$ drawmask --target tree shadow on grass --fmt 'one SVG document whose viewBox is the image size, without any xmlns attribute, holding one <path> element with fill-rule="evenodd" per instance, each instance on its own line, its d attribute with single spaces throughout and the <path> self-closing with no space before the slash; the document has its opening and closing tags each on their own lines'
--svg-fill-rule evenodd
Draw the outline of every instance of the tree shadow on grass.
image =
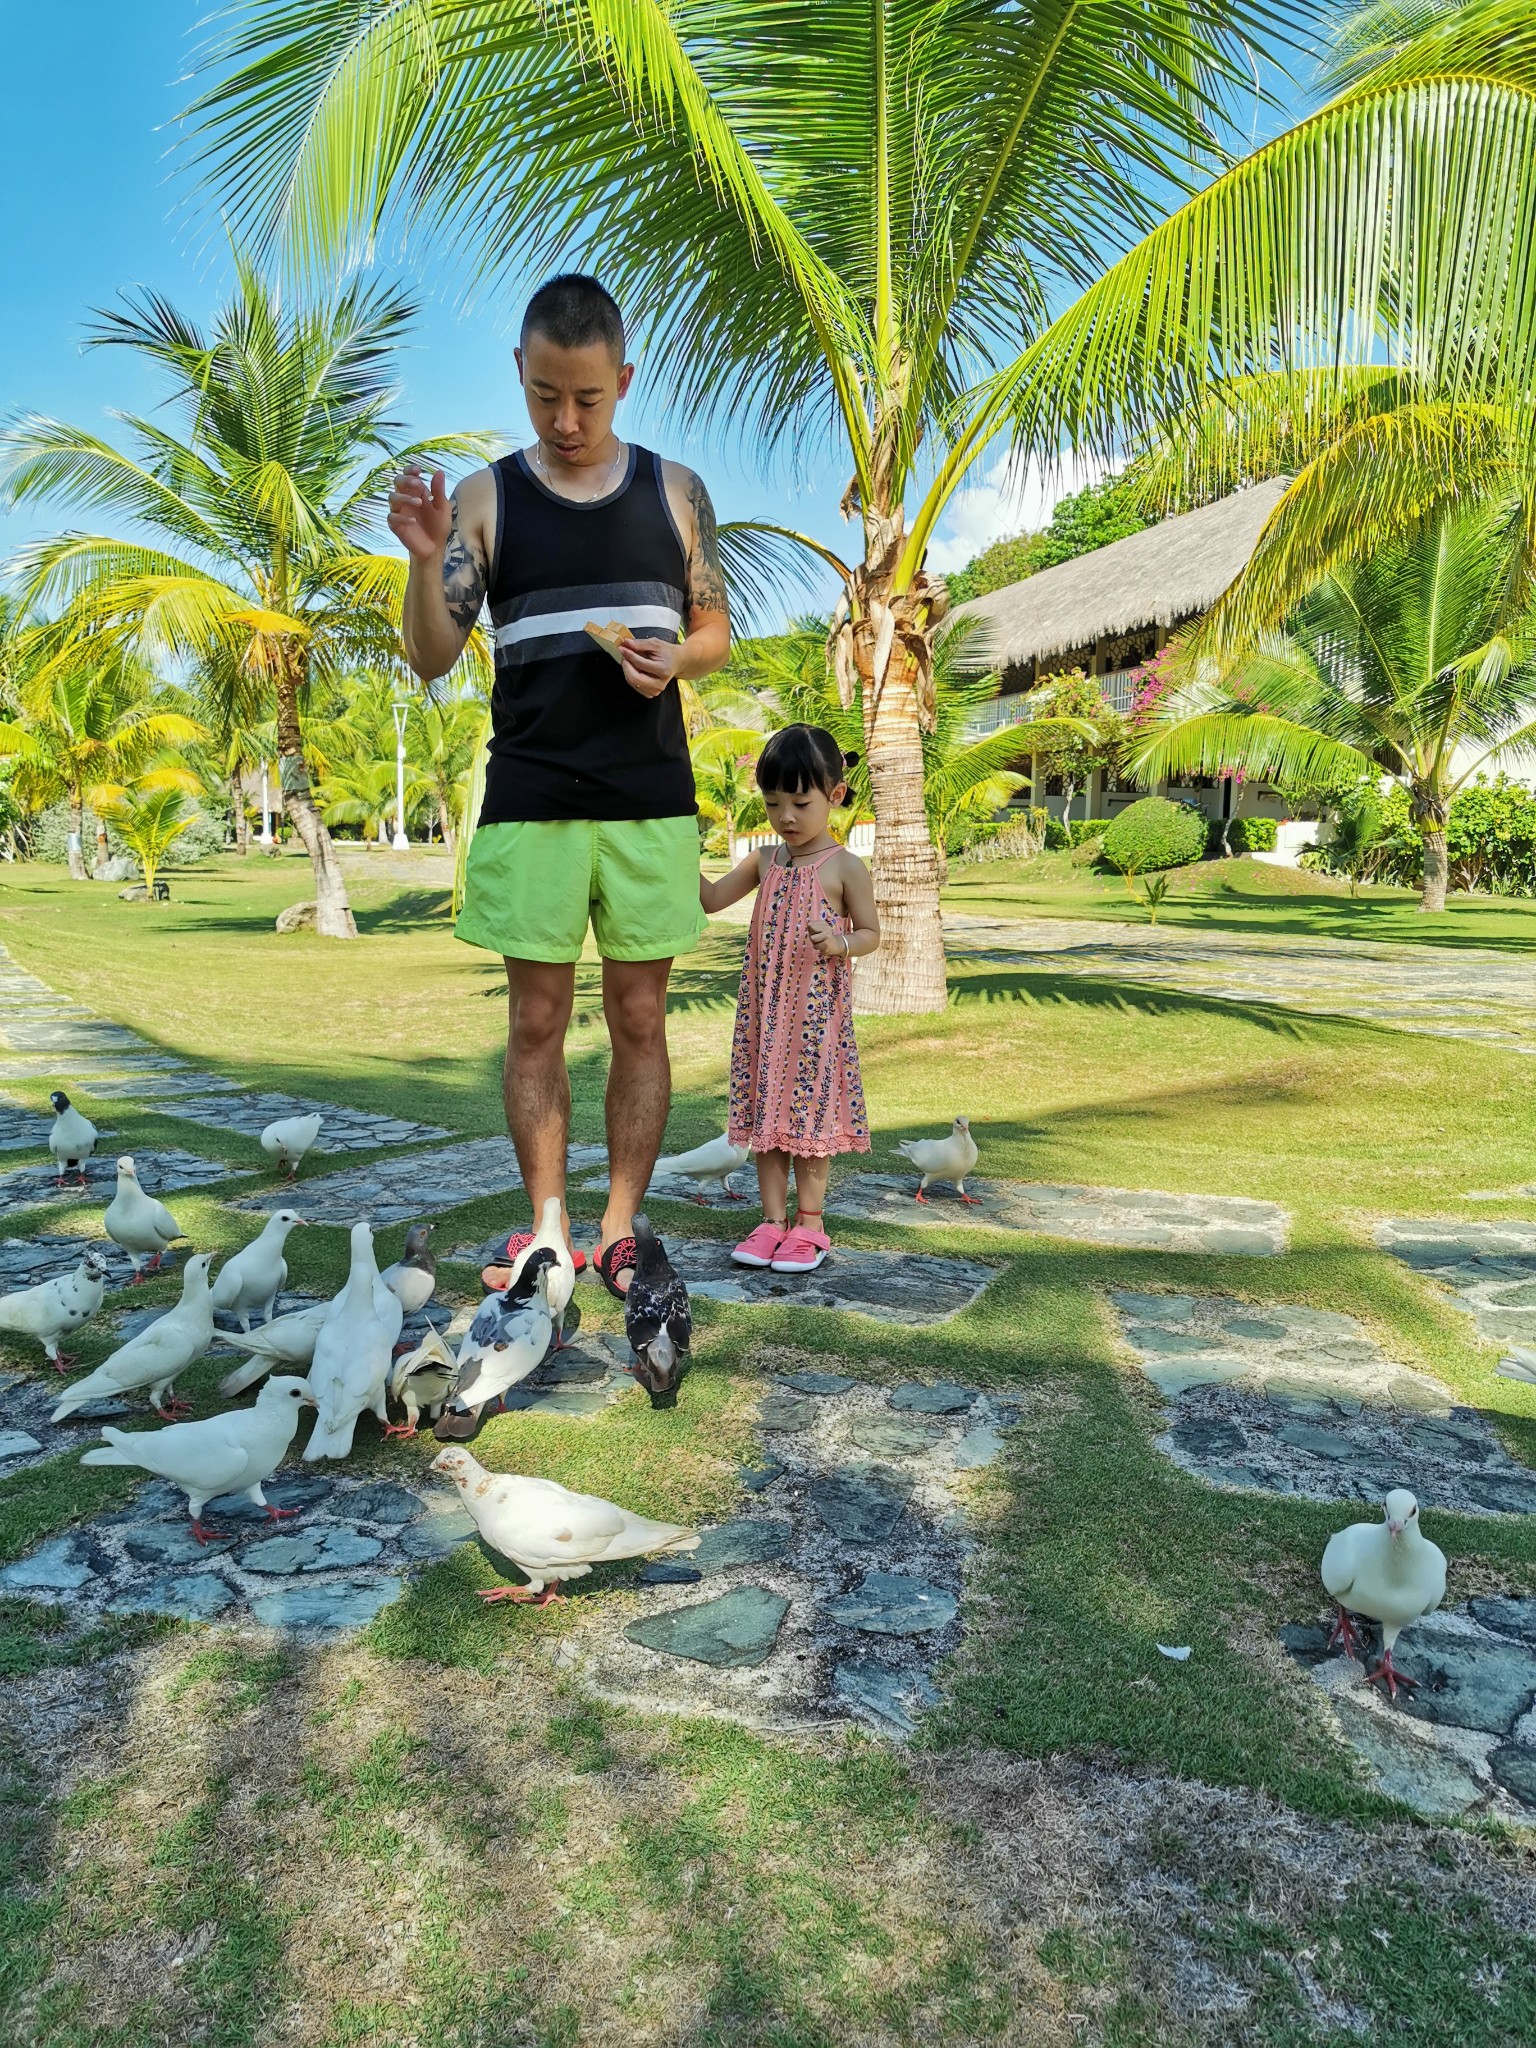
<svg viewBox="0 0 1536 2048">
<path fill-rule="evenodd" d="M 1276 1035 L 1300 1041 L 1314 1034 L 1318 1026 L 1341 1027 L 1378 1037 L 1391 1034 L 1391 1028 L 1338 1014 L 1300 1013 L 1284 1005 L 1215 997 L 1139 984 L 1131 980 L 1071 977 L 1020 970 L 953 974 L 950 978 L 950 1002 L 957 1010 L 969 1004 L 1047 1003 L 1120 1012 L 1129 1018 L 1197 1016 L 1244 1020 Z"/>
</svg>

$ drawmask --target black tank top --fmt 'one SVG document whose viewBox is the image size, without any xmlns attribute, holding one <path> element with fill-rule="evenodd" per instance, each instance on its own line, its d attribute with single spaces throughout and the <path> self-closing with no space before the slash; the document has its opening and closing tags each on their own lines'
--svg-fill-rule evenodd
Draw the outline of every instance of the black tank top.
<svg viewBox="0 0 1536 2048">
<path fill-rule="evenodd" d="M 480 823 L 572 819 L 648 819 L 695 815 L 696 799 L 679 692 L 675 680 L 656 698 L 644 698 L 626 682 L 620 666 L 583 630 L 586 623 L 625 623 L 635 637 L 675 640 L 686 614 L 686 555 L 664 491 L 660 457 L 631 443 L 623 478 L 605 497 L 579 504 L 545 486 L 519 450 L 495 463 L 498 526 L 488 594 L 495 652 L 493 723 Z"/>
</svg>

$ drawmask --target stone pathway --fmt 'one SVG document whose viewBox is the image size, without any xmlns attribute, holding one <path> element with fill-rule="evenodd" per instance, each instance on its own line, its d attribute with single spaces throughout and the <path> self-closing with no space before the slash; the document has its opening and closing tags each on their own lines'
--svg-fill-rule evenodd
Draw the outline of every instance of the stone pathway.
<svg viewBox="0 0 1536 2048">
<path fill-rule="evenodd" d="M 114 1287 L 130 1283 L 133 1270 L 131 1258 L 108 1238 L 42 1233 L 31 1239 L 0 1238 L 0 1292 L 9 1293 L 73 1271 L 88 1250 L 106 1265 L 110 1285 Z"/>
<path fill-rule="evenodd" d="M 110 1150 L 86 1163 L 87 1188 L 73 1183 L 61 1189 L 57 1185 L 54 1165 L 21 1168 L 0 1175 L 0 1216 L 46 1206 L 109 1203 L 116 1186 L 116 1157 Z M 171 1148 L 133 1153 L 142 1187 L 161 1198 L 179 1190 L 201 1188 L 229 1180 L 249 1177 L 249 1169 L 236 1169 L 221 1161 Z"/>
<path fill-rule="evenodd" d="M 939 1700 L 932 1673 L 960 1641 L 959 1597 L 969 1541 L 956 1477 L 997 1457 L 1014 1407 L 972 1388 L 907 1384 L 889 1392 L 833 1374 L 807 1371 L 780 1375 L 761 1401 L 764 1460 L 742 1476 L 755 1497 L 748 1512 L 705 1533 L 698 1551 L 651 1563 L 640 1573 L 642 1615 L 620 1626 L 597 1613 L 595 1627 L 564 1638 L 555 1660 L 602 1696 L 649 1711 L 724 1714 L 762 1728 L 803 1728 L 850 1716 L 898 1736 L 913 1733 L 918 1715 Z"/>
<path fill-rule="evenodd" d="M 1274 1256 L 1286 1250 L 1287 1212 L 1272 1203 L 1236 1197 L 1185 1195 L 1104 1187 L 967 1179 L 967 1193 L 978 1198 L 975 1208 L 963 1203 L 948 1184 L 931 1183 L 926 1205 L 915 1202 L 916 1173 L 890 1175 L 861 1172 L 839 1179 L 826 1204 L 829 1213 L 885 1224 L 948 1228 L 960 1223 L 1050 1235 L 1109 1246 L 1193 1253 Z"/>
<path fill-rule="evenodd" d="M 1364 1666 L 1326 1648 L 1326 1626 L 1290 1626 L 1279 1631 L 1282 1644 L 1307 1670 L 1329 1700 L 1340 1735 L 1366 1761 L 1380 1790 L 1433 1817 L 1479 1815 L 1532 1825 L 1536 1818 L 1536 1598 L 1475 1597 L 1465 1606 L 1431 1615 L 1403 1632 L 1394 1655 L 1399 1668 L 1420 1681 L 1419 1690 L 1390 1702 L 1364 1681 Z M 1374 1629 L 1368 1651 L 1372 1669 L 1379 1653 L 1379 1635 Z"/>
<path fill-rule="evenodd" d="M 39 979 L 21 971 L 5 948 L 0 946 L 0 1046 L 18 1055 L 49 1056 L 49 1065 L 68 1061 L 67 1084 L 87 1095 L 153 1104 L 160 1112 L 210 1128 L 255 1136 L 274 1119 L 320 1112 L 325 1120 L 318 1151 L 343 1152 L 428 1141 L 451 1135 L 446 1129 L 332 1104 L 278 1094 L 244 1094 L 225 1078 L 200 1072 L 171 1057 L 154 1054 L 148 1044 L 126 1028 L 94 1018 L 89 1011 L 54 995 Z M 4 1071 L 14 1078 L 43 1078 L 31 1058 L 11 1063 Z M 101 1078 L 92 1086 L 79 1062 L 119 1055 L 95 1070 Z M 0 1110 L 0 1150 L 20 1148 L 29 1138 L 5 1139 L 5 1112 Z M 43 1119 L 39 1146 L 46 1144 L 47 1122 Z"/>
<path fill-rule="evenodd" d="M 718 1182 L 697 1183 L 683 1175 L 654 1174 L 647 1190 L 647 1199 L 664 1200 L 744 1215 L 744 1233 L 755 1214 L 757 1188 L 755 1168 L 750 1160 L 732 1174 L 731 1183 L 737 1194 L 726 1194 Z M 604 1174 L 586 1179 L 580 1184 L 584 1192 L 607 1193 L 610 1184 L 608 1176 Z"/>
<path fill-rule="evenodd" d="M 1536 1053 L 1536 961 L 1488 949 L 1386 944 L 1295 935 L 1262 940 L 1222 931 L 1047 918 L 993 919 L 945 915 L 947 951 L 957 960 L 997 961 L 1056 976 L 1131 982 L 1236 1003 L 1275 1005 L 1314 1015 L 1342 1015 L 1401 1030 L 1482 1042 L 1522 1053 Z"/>
<path fill-rule="evenodd" d="M 290 1206 L 311 1222 L 348 1225 L 365 1215 L 375 1227 L 449 1210 L 488 1196 L 510 1192 L 524 1185 L 510 1140 L 500 1137 L 464 1141 L 449 1147 L 388 1159 L 307 1179 L 302 1169 L 298 1184 L 246 1197 L 231 1206 L 259 1212 Z M 571 1146 L 568 1156 L 570 1170 L 579 1170 L 606 1156 L 598 1146 Z M 495 1248 L 499 1252 L 505 1244 L 504 1235 Z"/>
<path fill-rule="evenodd" d="M 1472 1514 L 1536 1513 L 1536 1474 L 1507 1454 L 1491 1426 L 1473 1408 L 1457 1407 L 1439 1382 L 1392 1363 L 1351 1316 L 1286 1303 L 1254 1307 L 1228 1297 L 1114 1292 L 1110 1297 L 1143 1370 L 1170 1400 L 1169 1425 L 1156 1442 L 1167 1457 L 1208 1484 L 1329 1500 L 1354 1499 L 1377 1504 L 1393 1486 L 1408 1486 L 1426 1507 Z"/>
<path fill-rule="evenodd" d="M 1467 1222 L 1393 1218 L 1377 1225 L 1375 1235 L 1378 1246 L 1443 1285 L 1457 1306 L 1472 1317 L 1478 1336 L 1485 1342 L 1528 1347 L 1536 1343 L 1536 1225 L 1509 1221 Z"/>
</svg>

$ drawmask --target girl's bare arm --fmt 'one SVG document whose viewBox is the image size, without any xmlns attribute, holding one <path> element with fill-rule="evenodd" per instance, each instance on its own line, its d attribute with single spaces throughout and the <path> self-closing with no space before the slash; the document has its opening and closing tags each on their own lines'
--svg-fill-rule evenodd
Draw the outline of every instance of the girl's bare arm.
<svg viewBox="0 0 1536 2048">
<path fill-rule="evenodd" d="M 827 878 L 841 890 L 842 914 L 850 920 L 853 928 L 848 934 L 839 933 L 820 919 L 811 920 L 808 928 L 812 942 L 820 952 L 830 957 L 857 957 L 872 953 L 880 945 L 880 930 L 871 874 L 865 864 L 855 856 L 845 851 L 828 864 L 833 871 Z"/>
<path fill-rule="evenodd" d="M 714 914 L 747 896 L 759 885 L 761 870 L 761 852 L 754 850 L 726 876 L 713 882 L 700 873 L 700 903 L 706 914 Z"/>
</svg>

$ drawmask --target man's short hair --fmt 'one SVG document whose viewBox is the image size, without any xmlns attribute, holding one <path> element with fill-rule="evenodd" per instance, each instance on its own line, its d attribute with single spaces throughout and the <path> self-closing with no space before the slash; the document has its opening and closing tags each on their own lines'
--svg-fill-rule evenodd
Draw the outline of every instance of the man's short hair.
<svg viewBox="0 0 1536 2048">
<path fill-rule="evenodd" d="M 601 341 L 608 347 L 616 364 L 623 365 L 626 345 L 623 319 L 617 302 L 597 279 L 580 273 L 563 273 L 543 283 L 530 298 L 523 317 L 520 340 L 525 346 L 530 331 L 537 331 L 560 348 L 579 348 Z"/>
</svg>

